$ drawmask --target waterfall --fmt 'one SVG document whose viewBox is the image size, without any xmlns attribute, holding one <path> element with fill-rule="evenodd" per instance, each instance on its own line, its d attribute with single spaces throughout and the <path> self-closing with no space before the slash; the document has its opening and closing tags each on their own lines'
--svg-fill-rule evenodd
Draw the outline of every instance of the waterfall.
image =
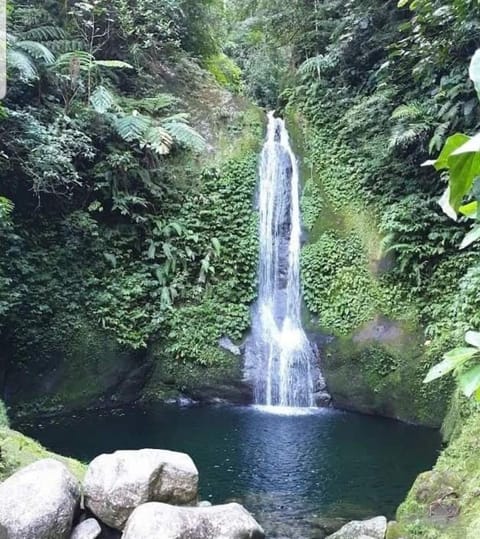
<svg viewBox="0 0 480 539">
<path fill-rule="evenodd" d="M 266 141 L 262 150 L 259 175 L 260 179 L 258 200 L 260 219 L 260 250 L 258 274 L 259 285 L 258 300 L 252 311 L 252 331 L 246 347 L 246 376 L 253 383 L 256 403 L 271 406 L 296 407 L 314 407 L 314 391 L 324 384 L 315 365 L 315 354 L 302 326 L 301 319 L 300 253 L 301 247 L 301 220 L 299 196 L 299 167 L 290 143 L 288 132 L 283 119 L 275 118 L 273 112 L 268 115 L 268 129 Z"/>
</svg>

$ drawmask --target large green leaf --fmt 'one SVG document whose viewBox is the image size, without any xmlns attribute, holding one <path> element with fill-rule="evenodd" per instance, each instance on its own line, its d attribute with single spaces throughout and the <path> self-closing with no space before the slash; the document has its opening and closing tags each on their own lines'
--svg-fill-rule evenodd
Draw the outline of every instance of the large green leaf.
<svg viewBox="0 0 480 539">
<path fill-rule="evenodd" d="M 472 137 L 467 137 L 468 139 L 462 145 L 457 148 L 452 152 L 451 156 L 455 156 L 465 154 L 472 153 L 476 153 L 480 152 L 480 133 L 478 133 Z"/>
<path fill-rule="evenodd" d="M 469 74 L 470 78 L 473 82 L 478 94 L 480 95 L 480 49 L 478 49 L 472 58 L 469 69 Z"/>
<path fill-rule="evenodd" d="M 474 331 L 467 331 L 465 335 L 465 341 L 470 345 L 476 347 L 480 350 L 480 332 Z"/>
<path fill-rule="evenodd" d="M 459 381 L 460 387 L 465 396 L 469 398 L 480 388 L 480 365 L 476 365 L 476 366 L 466 371 L 459 377 Z"/>
<path fill-rule="evenodd" d="M 464 198 L 470 191 L 475 180 L 480 174 L 480 133 L 474 137 L 470 138 L 462 145 L 452 152 L 448 159 L 448 166 L 450 173 L 450 205 L 457 211 L 461 205 Z"/>
<path fill-rule="evenodd" d="M 424 380 L 424 383 L 428 383 L 441 377 L 453 371 L 457 366 L 457 362 L 451 359 L 445 359 L 430 369 L 427 375 Z"/>
<path fill-rule="evenodd" d="M 443 148 L 440 154 L 436 160 L 429 160 L 423 163 L 422 166 L 428 166 L 433 165 L 437 171 L 444 170 L 449 168 L 449 163 L 448 161 L 451 154 L 471 139 L 468 136 L 461 133 L 456 133 L 447 139 Z"/>
<path fill-rule="evenodd" d="M 462 348 L 457 348 L 445 354 L 443 361 L 431 368 L 424 380 L 424 383 L 428 383 L 445 375 L 453 371 L 462 365 L 480 351 L 476 348 L 460 347 Z"/>
<path fill-rule="evenodd" d="M 462 206 L 459 208 L 459 212 L 463 215 L 471 219 L 475 219 L 477 217 L 479 208 L 478 203 L 477 201 L 474 201 Z"/>
<path fill-rule="evenodd" d="M 456 221 L 458 218 L 457 214 L 455 210 L 450 203 L 450 187 L 447 188 L 442 196 L 438 202 L 443 211 L 447 216 Z"/>
<path fill-rule="evenodd" d="M 469 246 L 480 238 L 480 225 L 476 225 L 473 229 L 466 234 L 460 246 L 460 249 L 464 249 Z"/>
</svg>

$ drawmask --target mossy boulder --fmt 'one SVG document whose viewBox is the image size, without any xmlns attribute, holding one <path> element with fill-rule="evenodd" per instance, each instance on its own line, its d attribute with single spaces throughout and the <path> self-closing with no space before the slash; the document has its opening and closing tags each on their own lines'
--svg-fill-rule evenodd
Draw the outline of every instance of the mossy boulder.
<svg viewBox="0 0 480 539">
<path fill-rule="evenodd" d="M 225 351 L 218 349 L 219 358 L 213 364 L 207 365 L 177 360 L 165 352 L 164 348 L 160 342 L 152 346 L 149 351 L 149 361 L 153 366 L 152 373 L 143 391 L 142 400 L 149 401 L 167 400 L 183 395 L 197 401 L 210 403 L 222 400 L 239 404 L 246 404 L 252 401 L 252 390 L 243 380 L 243 363 L 241 358 Z"/>
<path fill-rule="evenodd" d="M 451 385 L 445 382 L 445 393 L 440 392 L 437 387 L 425 386 L 422 382 L 430 364 L 425 355 L 425 346 L 421 334 L 412 330 L 408 325 L 401 321 L 395 321 L 379 315 L 348 335 L 336 337 L 324 346 L 322 352 L 322 366 L 327 384 L 335 405 L 342 408 L 351 409 L 371 414 L 378 414 L 420 424 L 439 427 L 445 414 Z"/>
<path fill-rule="evenodd" d="M 81 481 L 86 473 L 86 466 L 77 460 L 61 456 L 51 452 L 42 447 L 39 443 L 31 439 L 16 431 L 4 427 L 0 429 L 0 481 L 8 477 L 20 469 L 41 459 L 48 458 L 52 458 L 65 464 L 74 476 Z"/>
<path fill-rule="evenodd" d="M 62 340 L 35 357 L 33 349 L 28 351 L 29 356 L 27 361 L 12 361 L 8 364 L 5 380 L 5 391 L 6 401 L 14 416 L 64 413 L 74 410 L 118 406 L 138 399 L 145 383 L 150 370 L 145 351 L 138 351 L 121 345 L 110 335 L 84 321 Z"/>
<path fill-rule="evenodd" d="M 480 412 L 477 411 L 471 415 L 462 428 L 459 434 L 441 455 L 434 469 L 419 476 L 415 482 L 406 500 L 400 507 L 397 514 L 398 530 L 405 539 L 477 539 L 480 534 Z"/>
</svg>

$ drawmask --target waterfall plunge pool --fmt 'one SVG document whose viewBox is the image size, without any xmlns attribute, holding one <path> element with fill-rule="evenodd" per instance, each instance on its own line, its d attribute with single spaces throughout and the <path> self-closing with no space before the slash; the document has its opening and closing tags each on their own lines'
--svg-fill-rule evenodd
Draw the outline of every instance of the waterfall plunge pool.
<svg viewBox="0 0 480 539">
<path fill-rule="evenodd" d="M 322 537 L 320 526 L 325 520 L 365 518 L 382 514 L 392 518 L 396 508 L 406 495 L 416 475 L 432 466 L 440 447 L 440 437 L 436 431 L 390 420 L 327 409 L 321 409 L 300 415 L 272 414 L 263 408 L 223 406 L 201 407 L 155 406 L 97 413 L 91 413 L 14 426 L 53 451 L 87 461 L 101 453 L 122 449 L 159 448 L 186 452 L 192 456 L 200 472 L 200 497 L 216 504 L 234 500 L 244 504 L 265 528 L 269 538 L 308 539 Z"/>
</svg>

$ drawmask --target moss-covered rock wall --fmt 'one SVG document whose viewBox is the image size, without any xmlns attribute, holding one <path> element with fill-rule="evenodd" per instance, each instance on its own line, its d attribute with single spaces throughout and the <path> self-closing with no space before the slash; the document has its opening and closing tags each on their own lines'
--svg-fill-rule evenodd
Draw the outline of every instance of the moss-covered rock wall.
<svg viewBox="0 0 480 539">
<path fill-rule="evenodd" d="M 381 226 L 381 216 L 374 204 L 365 199 L 360 190 L 363 175 L 369 173 L 367 155 L 341 140 L 332 139 L 332 125 L 309 124 L 298 113 L 290 112 L 290 123 L 297 123 L 303 130 L 296 128 L 297 138 L 303 137 L 305 143 L 297 142 L 302 155 L 304 185 L 302 203 L 306 238 L 302 253 L 302 278 L 306 307 L 305 324 L 321 345 L 320 360 L 334 404 L 340 407 L 440 427 L 452 388 L 448 381 L 436 386 L 425 386 L 421 381 L 436 358 L 424 334 L 418 304 L 411 296 L 408 287 L 389 273 L 396 260 L 387 252 Z"/>
<path fill-rule="evenodd" d="M 391 526 L 387 539 L 397 539 L 402 537 L 406 539 L 475 539 L 480 537 L 480 462 L 478 457 L 480 450 L 480 411 L 477 406 L 466 402 L 457 396 L 454 400 L 445 424 L 450 438 L 448 447 L 441 454 L 433 470 L 421 474 L 415 482 L 406 500 L 399 508 L 397 514 L 397 522 Z"/>
</svg>

